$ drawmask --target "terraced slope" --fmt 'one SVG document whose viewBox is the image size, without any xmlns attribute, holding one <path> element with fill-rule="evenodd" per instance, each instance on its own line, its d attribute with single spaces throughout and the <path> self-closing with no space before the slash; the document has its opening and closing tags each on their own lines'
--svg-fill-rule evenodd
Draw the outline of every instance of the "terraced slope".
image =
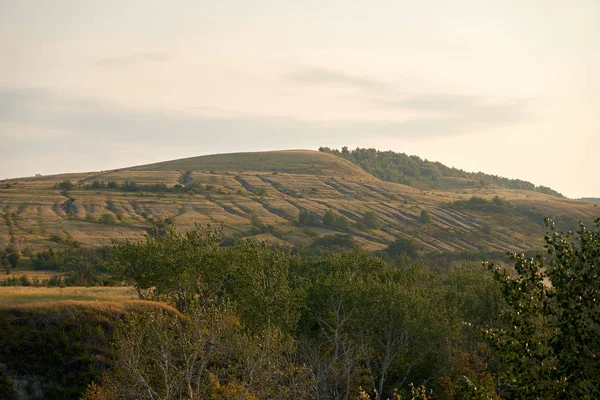
<svg viewBox="0 0 600 400">
<path fill-rule="evenodd" d="M 395 183 L 380 181 L 346 160 L 323 152 L 295 150 L 291 151 L 230 154 L 197 157 L 110 171 L 23 178 L 0 182 L 0 248 L 11 245 L 25 252 L 49 247 L 96 246 L 108 244 L 111 240 L 140 239 L 154 226 L 166 220 L 185 230 L 196 222 L 222 224 L 226 235 L 251 236 L 270 242 L 307 245 L 317 236 L 340 233 L 332 229 L 297 226 L 295 222 L 303 209 L 321 218 L 329 209 L 349 218 L 350 227 L 345 233 L 353 234 L 365 249 L 381 249 L 398 237 L 410 237 L 425 250 L 475 250 L 480 249 L 521 251 L 539 247 L 543 229 L 542 216 L 553 215 L 564 228 L 575 227 L 578 220 L 589 222 L 600 214 L 597 204 L 550 196 L 540 193 L 487 186 L 483 188 L 465 186 L 458 189 L 426 191 Z M 503 212 L 494 212 L 448 208 L 448 203 L 473 196 L 490 199 L 497 196 L 512 203 L 516 208 Z M 376 213 L 382 222 L 381 229 L 359 229 L 358 225 L 369 211 Z M 106 183 L 111 181 L 118 185 L 134 181 L 141 189 L 137 191 L 89 187 L 95 183 Z M 55 186 L 68 179 L 76 186 L 65 192 Z M 167 191 L 146 190 L 149 185 L 165 184 Z M 423 222 L 423 210 L 429 215 L 429 222 Z"/>
</svg>

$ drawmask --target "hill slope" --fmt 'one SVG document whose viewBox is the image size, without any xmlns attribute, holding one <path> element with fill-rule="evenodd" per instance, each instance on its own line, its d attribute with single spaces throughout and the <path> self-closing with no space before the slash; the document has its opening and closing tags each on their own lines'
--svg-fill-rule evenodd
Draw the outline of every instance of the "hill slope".
<svg viewBox="0 0 600 400">
<path fill-rule="evenodd" d="M 228 154 L 196 157 L 109 171 L 14 179 L 0 182 L 0 249 L 11 245 L 25 253 L 49 247 L 98 246 L 110 243 L 111 239 L 139 239 L 155 226 L 172 222 L 184 230 L 196 222 L 223 224 L 226 235 L 251 236 L 273 243 L 307 245 L 316 237 L 341 232 L 318 224 L 327 210 L 345 216 L 350 224 L 341 231 L 353 235 L 361 246 L 368 249 L 380 249 L 399 237 L 411 238 L 424 250 L 472 251 L 480 249 L 521 251 L 539 247 L 543 229 L 542 217 L 547 214 L 557 218 L 559 227 L 572 228 L 581 220 L 588 222 L 600 214 L 596 204 L 566 199 L 532 191 L 509 189 L 492 185 L 481 186 L 455 185 L 427 191 L 396 183 L 381 181 L 347 160 L 323 152 L 295 150 L 289 151 Z M 492 202 L 467 202 L 472 197 L 491 200 L 496 196 L 510 206 L 497 208 Z M 313 227 L 299 226 L 295 223 L 301 212 L 312 216 Z M 370 229 L 364 223 L 373 212 L 380 222 Z"/>
</svg>

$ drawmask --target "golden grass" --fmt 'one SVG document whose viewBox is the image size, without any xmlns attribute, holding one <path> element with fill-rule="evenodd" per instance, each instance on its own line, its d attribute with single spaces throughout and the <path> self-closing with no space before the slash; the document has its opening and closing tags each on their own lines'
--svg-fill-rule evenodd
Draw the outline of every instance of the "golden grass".
<svg viewBox="0 0 600 400">
<path fill-rule="evenodd" d="M 62 288 L 54 287 L 19 287 L 0 287 L 0 307 L 16 305 L 35 304 L 44 304 L 50 302 L 79 301 L 93 302 L 98 301 L 106 301 L 119 303 L 138 299 L 135 289 L 128 287 L 66 287 Z"/>
<path fill-rule="evenodd" d="M 326 210 L 335 210 L 347 216 L 351 222 L 359 222 L 366 211 L 375 211 L 384 223 L 383 231 L 354 232 L 362 248 L 375 249 L 384 247 L 397 237 L 413 238 L 423 250 L 475 250 L 484 247 L 494 250 L 523 251 L 540 247 L 544 231 L 541 215 L 561 216 L 565 220 L 581 220 L 589 222 L 600 214 L 596 204 L 548 196 L 537 192 L 514 190 L 490 186 L 484 188 L 472 187 L 470 181 L 458 179 L 444 179 L 442 187 L 447 190 L 421 190 L 403 185 L 378 180 L 347 161 L 329 154 L 300 150 L 292 151 L 228 154 L 190 158 L 112 171 L 10 180 L 14 185 L 9 189 L 0 188 L 0 249 L 14 244 L 18 249 L 44 250 L 50 247 L 67 249 L 69 237 L 85 248 L 111 244 L 111 240 L 141 240 L 154 221 L 173 218 L 179 230 L 190 229 L 195 222 L 223 224 L 226 232 L 249 232 L 252 215 L 256 215 L 266 224 L 286 233 L 286 241 L 294 245 L 306 244 L 312 240 L 294 221 L 302 208 L 323 216 Z M 77 210 L 71 217 L 61 207 L 68 199 L 52 186 L 65 179 L 86 184 L 94 180 L 135 180 L 141 183 L 163 183 L 172 186 L 185 169 L 193 170 L 193 182 L 213 187 L 200 193 L 127 193 L 122 191 L 75 188 L 68 194 Z M 474 196 L 490 199 L 497 196 L 531 210 L 530 214 L 487 215 L 483 213 L 447 209 L 442 204 Z M 123 218 L 116 224 L 102 224 L 85 220 L 88 213 L 98 218 L 107 213 Z M 433 222 L 425 225 L 420 222 L 421 210 L 427 210 Z M 480 233 L 484 223 L 494 226 L 494 234 L 485 236 Z M 274 241 L 272 235 L 262 235 L 257 238 Z"/>
</svg>

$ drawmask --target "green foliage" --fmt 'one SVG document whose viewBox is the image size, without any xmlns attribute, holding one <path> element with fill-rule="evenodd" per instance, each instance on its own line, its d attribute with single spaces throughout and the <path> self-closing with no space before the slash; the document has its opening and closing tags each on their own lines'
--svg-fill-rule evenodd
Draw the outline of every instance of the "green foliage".
<svg viewBox="0 0 600 400">
<path fill-rule="evenodd" d="M 380 230 L 383 225 L 379 217 L 375 212 L 371 211 L 368 211 L 364 214 L 362 222 L 367 229 L 373 229 L 378 230 L 379 228 Z"/>
<path fill-rule="evenodd" d="M 17 399 L 13 384 L 10 379 L 8 374 L 3 366 L 0 366 L 0 393 L 2 393 L 4 399 L 9 400 L 15 400 Z"/>
<path fill-rule="evenodd" d="M 421 222 L 425 224 L 427 224 L 431 222 L 431 218 L 427 210 L 421 210 L 420 217 Z"/>
<path fill-rule="evenodd" d="M 102 387 L 91 386 L 86 395 L 89 400 L 93 394 L 102 394 L 106 400 L 122 398 L 133 399 L 159 398 L 164 399 L 213 399 L 274 398 L 307 399 L 314 398 L 314 378 L 309 369 L 294 362 L 294 346 L 290 338 L 273 328 L 266 329 L 257 334 L 249 334 L 245 332 L 234 309 L 226 305 L 195 310 L 186 318 L 180 318 L 161 312 L 139 315 L 132 315 L 119 327 L 116 341 L 117 369 L 103 377 Z"/>
<path fill-rule="evenodd" d="M 352 235 L 344 234 L 336 234 L 334 235 L 326 235 L 322 237 L 314 239 L 311 245 L 311 249 L 326 248 L 332 250 L 345 250 L 358 248 L 356 241 Z"/>
<path fill-rule="evenodd" d="M 161 193 L 177 193 L 202 191 L 203 189 L 202 185 L 193 183 L 190 170 L 183 174 L 178 179 L 179 183 L 172 186 L 168 186 L 164 183 L 146 184 L 140 184 L 132 180 L 126 180 L 121 183 L 114 181 L 103 182 L 105 181 L 94 180 L 91 184 L 85 186 L 86 189 L 97 190 L 118 190 L 126 192 L 138 192 Z"/>
<path fill-rule="evenodd" d="M 262 233 L 273 232 L 274 228 L 270 225 L 265 224 L 261 218 L 256 214 L 251 214 L 251 222 L 252 226 L 251 231 L 252 234 L 258 234 Z"/>
<path fill-rule="evenodd" d="M 501 199 L 499 196 L 495 196 L 491 201 L 477 196 L 473 196 L 468 200 L 458 200 L 451 203 L 444 203 L 444 206 L 459 210 L 469 210 L 489 212 L 500 213 L 509 212 L 515 209 L 515 205 L 506 200 Z"/>
<path fill-rule="evenodd" d="M 116 320 L 122 316 L 118 308 L 66 304 L 56 307 L 0 308 L 0 360 L 9 370 L 10 374 L 29 379 L 41 380 L 41 388 L 45 396 L 43 398 L 60 400 L 79 399 L 90 380 L 99 380 L 101 372 L 111 366 L 111 353 L 109 343 L 112 338 Z M 0 392 L 0 398 L 4 398 L 4 392 Z"/>
<path fill-rule="evenodd" d="M 230 297 L 238 307 L 245 326 L 255 332 L 270 327 L 275 327 L 283 332 L 290 333 L 295 329 L 300 307 L 299 294 L 290 286 L 289 265 L 289 256 L 281 250 L 270 248 L 266 244 L 248 241 L 244 241 L 230 248 L 228 256 L 234 266 L 231 278 L 231 286 Z"/>
<path fill-rule="evenodd" d="M 36 270 L 64 272 L 64 276 L 62 280 L 52 279 L 45 283 L 49 286 L 57 286 L 61 285 L 72 286 L 90 286 L 114 284 L 113 280 L 105 275 L 108 271 L 107 266 L 112 259 L 112 250 L 108 247 L 102 247 L 97 249 L 75 248 L 64 250 L 57 250 L 51 249 L 35 254 L 25 265 Z"/>
<path fill-rule="evenodd" d="M 546 221 L 550 229 L 545 238 L 548 259 L 539 254 L 534 258 L 513 254 L 516 275 L 512 276 L 506 271 L 489 264 L 496 279 L 502 286 L 503 295 L 508 305 L 503 314 L 506 326 L 485 331 L 489 341 L 495 349 L 501 364 L 499 374 L 505 389 L 515 398 L 527 399 L 546 398 L 566 398 L 589 399 L 597 398 L 600 390 L 597 378 L 600 374 L 600 343 L 597 336 L 600 331 L 600 309 L 598 305 L 600 293 L 599 265 L 600 255 L 600 219 L 596 219 L 597 229 L 589 232 L 582 224 L 577 234 L 557 232 L 551 220 Z"/>
<path fill-rule="evenodd" d="M 488 235 L 492 234 L 493 230 L 491 224 L 487 223 L 484 223 L 481 227 L 482 232 L 487 235 Z"/>
<path fill-rule="evenodd" d="M 112 225 L 114 225 L 118 224 L 118 221 L 114 214 L 110 213 L 103 213 L 98 219 L 98 223 Z"/>
<path fill-rule="evenodd" d="M 321 224 L 318 215 L 310 211 L 305 209 L 301 209 L 299 213 L 298 221 L 298 225 L 303 226 L 320 226 Z"/>
<path fill-rule="evenodd" d="M 153 299 L 162 300 L 175 305 L 178 309 L 187 312 L 196 304 L 208 305 L 225 290 L 225 283 L 229 280 L 233 266 L 227 263 L 225 256 L 226 248 L 220 247 L 221 229 L 211 225 L 196 225 L 194 229 L 181 234 L 172 226 L 166 226 L 164 235 L 149 235 L 144 242 L 127 241 L 114 247 L 116 260 L 112 269 L 118 279 L 122 279 L 134 285 L 140 298 L 148 296 Z M 150 294 L 145 292 L 151 288 Z"/>
<path fill-rule="evenodd" d="M 312 367 L 317 377 L 319 396 L 323 398 L 346 398 L 353 395 L 353 390 L 360 386 L 372 388 L 367 392 L 390 396 L 395 388 L 406 387 L 409 382 L 431 379 L 439 373 L 435 370 L 443 364 L 445 341 L 453 335 L 450 321 L 444 317 L 441 287 L 434 276 L 419 263 L 406 259 L 393 267 L 367 253 L 357 251 L 332 255 L 316 261 L 304 269 L 308 283 L 307 303 L 300 321 L 300 332 L 302 340 L 308 347 L 304 353 L 307 361 Z"/>
<path fill-rule="evenodd" d="M 7 275 L 20 264 L 20 256 L 19 252 L 12 247 L 7 247 L 6 249 L 0 252 L 0 265 L 4 267 Z"/>
<path fill-rule="evenodd" d="M 339 230 L 347 230 L 350 224 L 348 219 L 343 215 L 337 213 L 327 209 L 323 217 L 323 226 Z"/>
<path fill-rule="evenodd" d="M 393 258 L 401 256 L 404 256 L 412 258 L 417 258 L 419 254 L 419 249 L 415 244 L 413 240 L 404 238 L 397 238 L 394 242 L 389 245 L 384 251 L 388 256 Z"/>
<path fill-rule="evenodd" d="M 390 151 L 379 151 L 375 149 L 367 149 L 357 148 L 353 151 L 332 149 L 322 146 L 319 151 L 335 155 L 343 158 L 352 162 L 381 180 L 405 184 L 422 188 L 436 188 L 440 177 L 451 177 L 468 179 L 482 186 L 491 184 L 512 189 L 528 190 L 535 191 L 563 198 L 563 195 L 545 186 L 538 186 L 526 181 L 515 179 L 509 179 L 480 172 L 476 173 L 468 172 L 454 168 L 450 168 L 438 162 L 432 162 L 413 155 L 409 156 L 403 153 L 397 153 Z"/>
<path fill-rule="evenodd" d="M 64 180 L 56 185 L 57 188 L 65 192 L 70 190 L 74 188 L 76 186 L 69 180 Z"/>
</svg>

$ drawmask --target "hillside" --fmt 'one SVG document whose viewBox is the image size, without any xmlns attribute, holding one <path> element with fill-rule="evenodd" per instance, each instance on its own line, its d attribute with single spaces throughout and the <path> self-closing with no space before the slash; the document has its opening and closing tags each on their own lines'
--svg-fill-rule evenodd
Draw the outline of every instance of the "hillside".
<svg viewBox="0 0 600 400">
<path fill-rule="evenodd" d="M 285 151 L 227 154 L 195 157 L 109 171 L 31 177 L 0 181 L 0 249 L 11 245 L 26 254 L 47 248 L 94 247 L 109 244 L 111 240 L 139 239 L 154 228 L 171 222 L 181 229 L 187 229 L 197 222 L 223 224 L 225 236 L 244 237 L 252 236 L 271 243 L 308 246 L 316 237 L 339 233 L 351 233 L 362 248 L 380 250 L 399 237 L 411 238 L 423 251 L 474 251 L 479 249 L 522 251 L 540 247 L 544 214 L 555 217 L 560 228 L 574 228 L 579 220 L 588 222 L 600 214 L 597 204 L 567 199 L 530 190 L 511 189 L 491 184 L 482 186 L 465 183 L 465 178 L 447 177 L 456 181 L 425 191 L 411 186 L 379 180 L 349 161 L 325 152 L 295 150 Z M 348 223 L 335 229 L 320 222 L 327 211 L 344 216 Z M 307 226 L 299 226 L 296 222 L 302 213 L 309 216 Z M 508 206 L 496 206 L 490 200 L 496 197 Z M 369 225 L 364 222 L 374 214 L 377 221 Z"/>
<path fill-rule="evenodd" d="M 424 189 L 445 189 L 478 186 L 494 185 L 510 189 L 516 189 L 534 191 L 560 197 L 565 197 L 551 188 L 543 186 L 537 186 L 530 182 L 518 179 L 511 179 L 479 172 L 467 172 L 463 170 L 449 167 L 439 162 L 424 160 L 417 156 L 389 151 L 379 151 L 375 149 L 358 148 L 350 152 L 346 146 L 340 150 L 321 147 L 319 151 L 335 155 L 359 166 L 364 170 L 385 181 L 405 184 Z"/>
</svg>

